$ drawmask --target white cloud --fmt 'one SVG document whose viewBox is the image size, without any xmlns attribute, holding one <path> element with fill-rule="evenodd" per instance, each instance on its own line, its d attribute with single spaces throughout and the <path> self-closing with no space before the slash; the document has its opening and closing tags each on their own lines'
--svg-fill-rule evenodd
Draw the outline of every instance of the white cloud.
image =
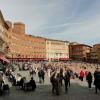
<svg viewBox="0 0 100 100">
<path fill-rule="evenodd" d="M 0 0 L 0 8 L 2 11 L 4 16 L 7 20 L 16 21 L 21 21 L 25 23 L 27 28 L 27 33 L 44 36 L 52 38 L 68 40 L 73 41 L 85 42 L 89 44 L 92 43 L 91 41 L 95 42 L 93 43 L 100 42 L 98 38 L 99 36 L 100 38 L 100 9 L 100 0 Z"/>
</svg>

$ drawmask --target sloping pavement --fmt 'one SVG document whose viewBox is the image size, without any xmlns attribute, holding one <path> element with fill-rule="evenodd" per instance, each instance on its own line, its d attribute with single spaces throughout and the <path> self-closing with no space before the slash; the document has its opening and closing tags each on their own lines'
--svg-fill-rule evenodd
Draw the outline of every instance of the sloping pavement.
<svg viewBox="0 0 100 100">
<path fill-rule="evenodd" d="M 32 92 L 28 92 L 30 91 L 26 92 L 21 90 L 17 90 L 13 87 L 11 87 L 10 92 L 9 94 L 5 94 L 4 96 L 0 97 L 0 100 L 100 100 L 100 92 L 97 93 L 99 94 L 95 94 L 95 91 L 93 86 L 92 89 L 88 89 L 86 82 L 82 82 L 77 79 L 76 80 L 72 80 L 71 82 L 71 86 L 69 88 L 68 93 L 65 93 L 64 89 L 64 85 L 62 88 L 61 92 L 59 96 L 57 96 L 53 94 L 52 94 L 51 90 L 51 86 L 50 84 L 46 85 L 48 84 L 40 85 L 38 83 L 36 91 Z"/>
</svg>

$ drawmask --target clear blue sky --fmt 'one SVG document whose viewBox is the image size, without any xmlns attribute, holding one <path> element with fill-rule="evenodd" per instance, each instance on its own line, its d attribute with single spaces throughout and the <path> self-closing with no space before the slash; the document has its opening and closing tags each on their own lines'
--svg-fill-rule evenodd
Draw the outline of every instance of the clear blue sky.
<svg viewBox="0 0 100 100">
<path fill-rule="evenodd" d="M 5 19 L 13 22 L 20 21 L 25 23 L 26 25 L 26 33 L 29 34 L 42 36 L 52 38 L 54 39 L 67 40 L 74 42 L 74 41 L 91 45 L 96 43 L 100 43 L 100 0 L 0 0 L 0 8 L 3 14 Z"/>
</svg>

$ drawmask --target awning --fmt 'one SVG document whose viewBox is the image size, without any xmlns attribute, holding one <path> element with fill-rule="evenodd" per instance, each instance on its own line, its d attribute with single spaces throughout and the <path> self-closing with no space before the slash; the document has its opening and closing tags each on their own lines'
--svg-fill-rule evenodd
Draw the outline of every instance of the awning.
<svg viewBox="0 0 100 100">
<path fill-rule="evenodd" d="M 63 61 L 72 60 L 70 58 L 59 58 L 59 60 Z"/>
<path fill-rule="evenodd" d="M 45 58 L 7 58 L 10 60 L 17 60 L 21 61 L 22 59 L 22 61 L 26 60 L 30 60 L 41 61 L 45 60 Z"/>
<path fill-rule="evenodd" d="M 10 61 L 6 58 L 4 57 L 6 56 L 0 56 L 0 59 L 8 63 L 10 63 Z"/>
<path fill-rule="evenodd" d="M 31 58 L 34 60 L 39 61 L 43 60 L 42 61 L 46 59 L 44 58 Z"/>
</svg>

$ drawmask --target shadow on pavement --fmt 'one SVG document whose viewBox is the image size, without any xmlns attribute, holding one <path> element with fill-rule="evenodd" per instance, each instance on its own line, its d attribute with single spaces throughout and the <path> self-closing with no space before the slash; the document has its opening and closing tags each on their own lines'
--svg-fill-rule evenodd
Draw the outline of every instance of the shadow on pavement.
<svg viewBox="0 0 100 100">
<path fill-rule="evenodd" d="M 51 89 L 51 85 L 38 85 L 36 91 L 32 92 L 34 91 L 30 91 L 26 92 L 22 90 L 17 90 L 13 87 L 11 87 L 10 92 L 10 94 L 8 95 L 2 95 L 4 96 L 0 97 L 0 100 L 100 100 L 100 92 L 97 96 L 94 92 L 94 88 L 92 89 L 88 89 L 88 87 L 84 86 L 79 85 L 81 84 L 76 83 L 72 83 L 68 90 L 68 93 L 65 93 L 64 89 L 64 85 L 62 88 L 61 92 L 59 96 L 57 96 L 53 94 L 52 95 Z"/>
</svg>

